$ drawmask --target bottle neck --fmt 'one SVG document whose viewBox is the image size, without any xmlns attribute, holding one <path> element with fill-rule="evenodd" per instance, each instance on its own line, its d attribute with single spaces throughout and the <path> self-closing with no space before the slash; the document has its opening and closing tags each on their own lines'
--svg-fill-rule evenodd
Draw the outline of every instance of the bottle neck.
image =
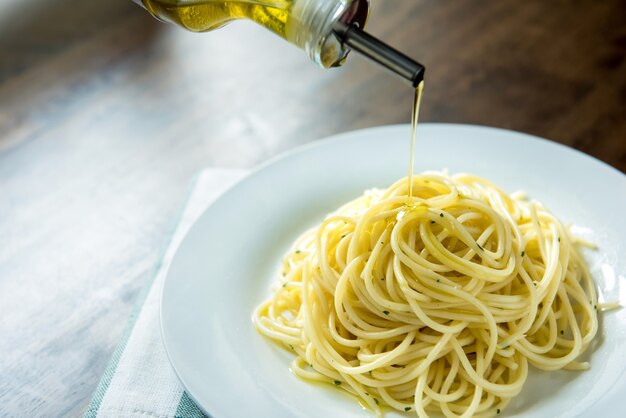
<svg viewBox="0 0 626 418">
<path fill-rule="evenodd" d="M 366 22 L 369 11 L 369 0 L 295 0 L 292 8 L 287 26 L 286 34 L 287 40 L 301 48 L 308 54 L 310 59 L 318 65 L 324 68 L 334 67 L 342 64 L 349 51 L 335 35 L 333 28 L 339 22 L 356 25 L 362 28 Z"/>
</svg>

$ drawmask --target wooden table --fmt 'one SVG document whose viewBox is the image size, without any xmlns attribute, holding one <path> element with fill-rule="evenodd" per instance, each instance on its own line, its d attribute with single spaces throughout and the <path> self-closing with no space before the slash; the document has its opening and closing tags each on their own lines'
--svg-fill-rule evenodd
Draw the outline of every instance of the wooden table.
<svg viewBox="0 0 626 418">
<path fill-rule="evenodd" d="M 311 65 L 301 51 L 249 22 L 238 22 L 211 34 L 193 34 L 158 22 L 129 1 L 89 0 L 0 0 L 0 416 L 78 416 L 84 410 L 122 333 L 138 293 L 153 274 L 194 174 L 206 166 L 249 168 L 281 152 L 331 134 L 376 125 L 408 122 L 412 92 L 400 81 L 354 55 L 343 68 L 326 72 Z M 393 0 L 375 2 L 368 30 L 423 62 L 428 69 L 422 121 L 474 123 L 525 131 L 569 145 L 594 156 L 624 172 L 626 168 L 626 0 L 590 1 L 478 1 Z"/>
</svg>

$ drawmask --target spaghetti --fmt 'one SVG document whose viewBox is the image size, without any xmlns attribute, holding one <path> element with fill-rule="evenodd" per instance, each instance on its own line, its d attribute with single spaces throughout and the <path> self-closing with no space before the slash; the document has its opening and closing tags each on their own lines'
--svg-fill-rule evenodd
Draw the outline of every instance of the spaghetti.
<svg viewBox="0 0 626 418">
<path fill-rule="evenodd" d="M 412 176 L 412 197 L 408 197 L 408 179 L 401 179 L 386 190 L 372 190 L 331 214 L 318 226 L 302 234 L 282 262 L 282 280 L 271 297 L 253 312 L 257 330 L 297 354 L 291 366 L 294 373 L 307 380 L 327 382 L 355 395 L 361 403 L 380 414 L 386 407 L 427 417 L 431 413 L 454 417 L 483 417 L 499 415 L 513 397 L 519 394 L 527 377 L 529 364 L 544 370 L 570 369 L 585 370 L 590 364 L 576 360 L 588 348 L 597 331 L 597 301 L 593 281 L 570 233 L 542 204 L 506 194 L 491 183 L 477 176 L 428 173 Z"/>
</svg>

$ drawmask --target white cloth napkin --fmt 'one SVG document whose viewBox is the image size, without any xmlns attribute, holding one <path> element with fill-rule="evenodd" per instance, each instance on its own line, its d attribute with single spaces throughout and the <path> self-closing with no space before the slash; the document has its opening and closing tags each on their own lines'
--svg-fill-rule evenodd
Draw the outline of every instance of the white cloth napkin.
<svg viewBox="0 0 626 418">
<path fill-rule="evenodd" d="M 178 246 L 193 223 L 209 204 L 213 201 L 226 189 L 245 174 L 245 170 L 219 169 L 206 169 L 198 175 L 180 219 L 154 280 L 147 287 L 131 317 L 126 333 L 115 351 L 85 414 L 89 418 L 101 417 L 132 418 L 173 418 L 206 417 L 184 391 L 169 362 L 161 339 L 159 317 L 160 295 L 169 265 Z"/>
</svg>

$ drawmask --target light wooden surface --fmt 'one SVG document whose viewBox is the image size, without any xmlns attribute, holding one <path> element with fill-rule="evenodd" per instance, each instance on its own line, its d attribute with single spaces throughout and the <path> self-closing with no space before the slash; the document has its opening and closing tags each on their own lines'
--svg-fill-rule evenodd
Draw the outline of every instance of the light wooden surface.
<svg viewBox="0 0 626 418">
<path fill-rule="evenodd" d="M 204 166 L 251 167 L 274 155 L 326 135 L 369 126 L 408 122 L 412 92 L 401 82 L 353 55 L 342 69 L 324 71 L 313 67 L 301 51 L 248 22 L 238 22 L 211 34 L 194 34 L 159 23 L 128 0 L 0 0 L 0 416 L 79 416 L 85 408 L 124 329 L 138 292 L 156 269 L 193 176 Z M 523 131 L 568 144 L 626 172 L 626 1 L 491 1 L 380 0 L 375 2 L 368 30 L 423 62 L 428 69 L 421 121 L 475 123 Z"/>
</svg>

